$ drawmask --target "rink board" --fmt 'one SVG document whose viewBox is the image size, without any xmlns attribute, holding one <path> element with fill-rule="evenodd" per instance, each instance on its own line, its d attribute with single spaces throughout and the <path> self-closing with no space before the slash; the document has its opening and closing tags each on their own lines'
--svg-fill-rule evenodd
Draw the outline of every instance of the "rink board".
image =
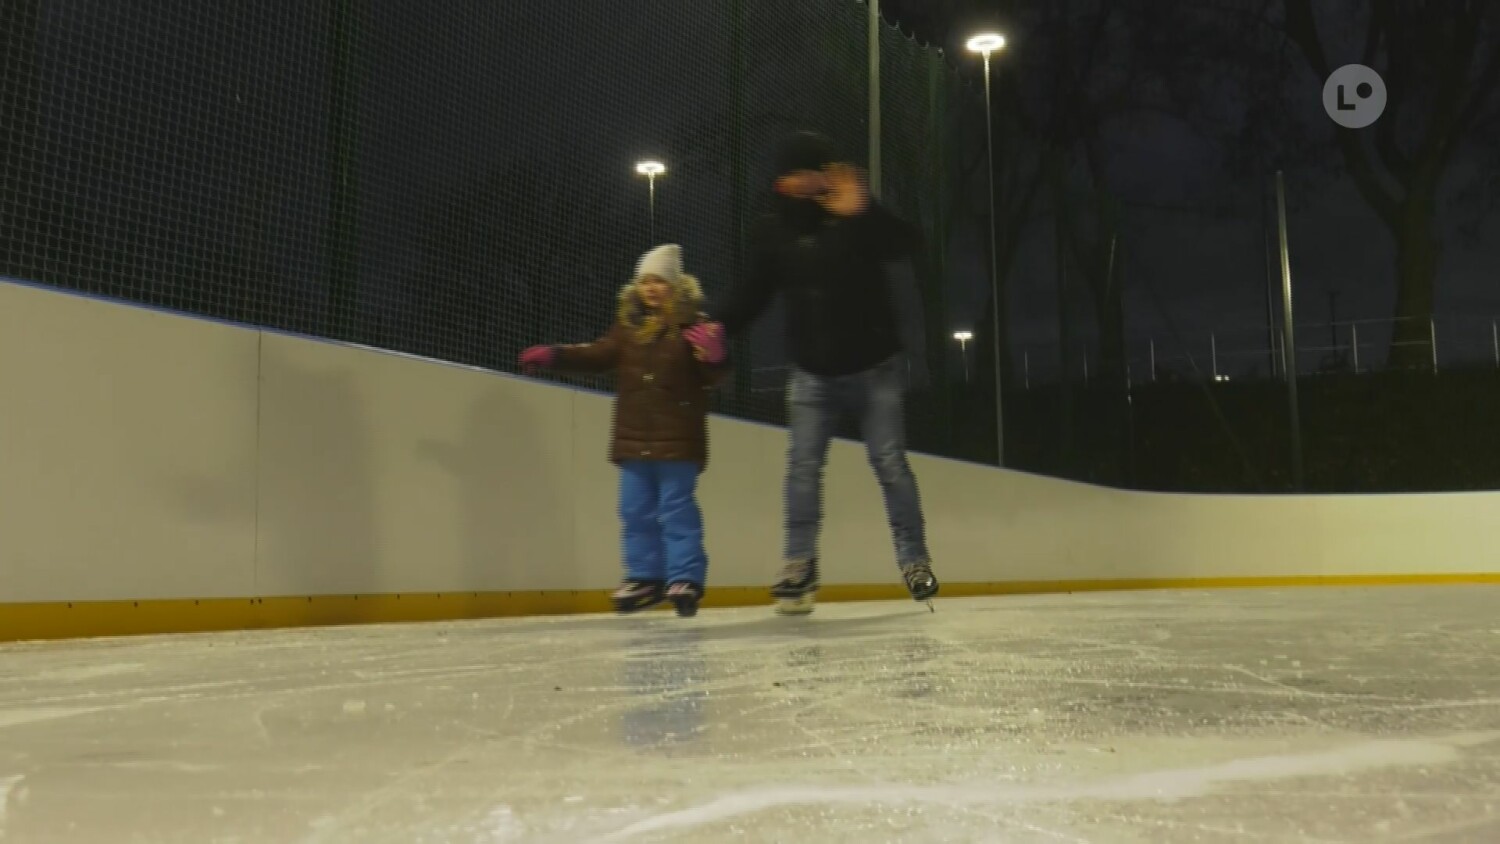
<svg viewBox="0 0 1500 844">
<path fill-rule="evenodd" d="M 578 591 L 339 596 L 333 595 L 277 598 L 0 604 L 0 642 L 261 629 L 448 621 L 611 612 L 608 590 Z M 1500 574 L 1465 573 L 1420 575 L 1206 578 L 1173 580 L 1053 581 L 945 584 L 935 606 L 940 607 L 943 598 L 1170 589 L 1253 589 L 1262 588 L 1500 584 Z M 828 585 L 819 592 L 818 603 L 909 600 L 905 589 L 894 584 Z M 772 606 L 765 588 L 732 587 L 711 589 L 702 606 L 708 609 L 765 605 L 769 615 Z M 671 613 L 666 604 L 650 613 Z"/>
<path fill-rule="evenodd" d="M 615 468 L 606 460 L 609 397 L 528 379 L 168 313 L 36 287 L 0 283 L 0 394 L 7 404 L 0 455 L 0 639 L 586 612 L 606 610 L 605 593 L 620 577 Z M 1126 492 L 914 454 L 936 567 L 947 595 L 1308 584 L 1497 582 L 1500 574 L 1500 493 L 1344 496 L 1199 496 Z M 710 553 L 710 606 L 770 604 L 765 591 L 779 558 L 784 429 L 715 416 L 711 422 L 711 464 L 700 485 Z M 825 487 L 824 601 L 902 598 L 880 495 L 859 444 L 840 441 L 833 446 Z"/>
</svg>

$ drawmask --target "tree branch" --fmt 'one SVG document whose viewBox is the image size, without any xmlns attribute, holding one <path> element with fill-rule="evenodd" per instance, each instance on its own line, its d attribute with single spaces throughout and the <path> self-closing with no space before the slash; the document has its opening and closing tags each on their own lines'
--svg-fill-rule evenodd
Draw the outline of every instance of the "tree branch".
<svg viewBox="0 0 1500 844">
<path fill-rule="evenodd" d="M 1433 113 L 1427 132 L 1414 157 L 1414 180 L 1420 183 L 1424 191 L 1433 189 L 1463 128 L 1462 119 L 1465 103 L 1472 88 L 1468 77 L 1476 50 L 1479 12 L 1472 7 L 1462 21 L 1455 22 L 1457 41 L 1440 60 L 1441 69 L 1437 83 L 1438 88 Z"/>
<path fill-rule="evenodd" d="M 1405 190 L 1410 190 L 1411 162 L 1399 147 L 1398 139 L 1401 111 L 1407 104 L 1408 84 L 1410 73 L 1410 55 L 1392 35 L 1396 27 L 1389 0 L 1379 0 L 1372 5 L 1371 18 L 1363 63 L 1374 68 L 1380 45 L 1384 43 L 1386 48 L 1388 72 L 1385 76 L 1388 98 L 1385 119 L 1378 121 L 1375 133 L 1375 147 L 1386 168 Z"/>
<path fill-rule="evenodd" d="M 1073 82 L 1080 95 L 1086 94 L 1087 80 L 1091 77 L 1096 60 L 1105 52 L 1099 47 L 1108 31 L 1109 23 L 1116 7 L 1115 0 L 1103 0 L 1102 7 L 1094 21 L 1094 25 L 1087 38 L 1084 62 L 1081 72 Z"/>
<path fill-rule="evenodd" d="M 1109 238 L 1103 237 L 1107 233 L 1112 233 L 1116 227 L 1117 220 L 1112 218 L 1112 206 L 1107 187 L 1108 183 L 1103 154 L 1099 147 L 1099 139 L 1097 136 L 1084 144 L 1085 163 L 1096 205 L 1096 222 L 1100 236 L 1095 258 L 1102 262 L 1104 255 L 1104 242 Z"/>
<path fill-rule="evenodd" d="M 968 201 L 970 194 L 961 187 L 970 183 L 974 172 L 985 159 L 985 154 L 982 148 L 967 165 L 961 165 L 960 172 L 963 177 L 958 180 L 959 189 L 953 192 L 949 204 L 947 219 L 951 220 L 957 218 L 963 204 Z"/>
<path fill-rule="evenodd" d="M 1034 168 L 1029 179 L 1024 181 L 1018 201 L 1012 206 L 1011 213 L 1006 221 L 1007 231 L 1017 231 L 1025 224 L 1037 197 L 1042 181 L 1042 175 L 1040 162 L 1038 166 Z"/>
<path fill-rule="evenodd" d="M 1361 194 L 1387 225 L 1393 228 L 1399 225 L 1399 200 L 1383 187 L 1369 158 L 1353 130 L 1340 127 L 1335 130 L 1338 146 Z M 1326 54 L 1318 34 L 1316 21 L 1309 0 L 1286 0 L 1288 38 L 1298 45 L 1318 78 L 1326 79 L 1330 73 Z"/>
<path fill-rule="evenodd" d="M 1286 0 L 1286 35 L 1300 48 L 1313 71 L 1320 78 L 1326 78 L 1331 72 L 1317 29 L 1316 21 L 1309 0 Z"/>
<path fill-rule="evenodd" d="M 1389 31 L 1391 21 L 1389 0 L 1373 0 L 1371 7 L 1371 21 L 1366 33 L 1366 40 L 1361 63 L 1368 67 L 1374 67 L 1383 34 Z"/>
<path fill-rule="evenodd" d="M 1500 83 L 1500 47 L 1493 43 L 1493 38 L 1490 47 L 1490 55 L 1488 64 L 1481 72 L 1479 77 L 1470 90 L 1470 96 L 1458 112 L 1457 125 L 1462 128 L 1476 124 L 1482 110 L 1491 97 L 1493 91 Z M 1491 23 L 1494 28 L 1500 29 L 1500 19 Z"/>
</svg>

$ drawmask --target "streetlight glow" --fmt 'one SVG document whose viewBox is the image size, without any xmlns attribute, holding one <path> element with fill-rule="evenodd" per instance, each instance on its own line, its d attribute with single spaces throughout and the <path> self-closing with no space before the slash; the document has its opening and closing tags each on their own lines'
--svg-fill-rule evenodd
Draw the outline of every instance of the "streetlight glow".
<svg viewBox="0 0 1500 844">
<path fill-rule="evenodd" d="M 647 177 L 649 185 L 649 226 L 650 238 L 654 243 L 655 237 L 655 179 L 666 172 L 666 167 L 662 161 L 654 159 L 644 159 L 636 162 L 635 169 L 637 174 Z"/>
<path fill-rule="evenodd" d="M 972 332 L 967 330 L 953 332 L 953 338 L 960 343 L 961 355 L 963 363 L 965 384 L 969 381 L 969 364 L 967 352 L 967 344 L 973 337 Z"/>
<path fill-rule="evenodd" d="M 1006 44 L 1004 36 L 998 33 L 981 33 L 970 38 L 966 44 L 968 50 L 986 55 L 1004 48 Z"/>
</svg>

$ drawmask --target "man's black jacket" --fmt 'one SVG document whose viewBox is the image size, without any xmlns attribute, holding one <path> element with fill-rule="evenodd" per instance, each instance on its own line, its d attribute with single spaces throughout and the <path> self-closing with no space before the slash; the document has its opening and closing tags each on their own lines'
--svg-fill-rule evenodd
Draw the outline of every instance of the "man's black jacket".
<svg viewBox="0 0 1500 844">
<path fill-rule="evenodd" d="M 902 220 L 872 200 L 865 213 L 846 218 L 826 214 L 813 201 L 778 198 L 779 212 L 760 217 L 750 231 L 749 275 L 736 285 L 720 306 L 709 310 L 712 318 L 722 323 L 731 336 L 742 333 L 765 311 L 779 292 L 785 297 L 787 355 L 797 367 L 820 376 L 833 377 L 866 370 L 904 350 L 903 338 L 915 326 L 920 338 L 920 313 L 908 306 L 898 315 L 884 263 L 913 254 L 920 248 L 920 229 Z"/>
</svg>

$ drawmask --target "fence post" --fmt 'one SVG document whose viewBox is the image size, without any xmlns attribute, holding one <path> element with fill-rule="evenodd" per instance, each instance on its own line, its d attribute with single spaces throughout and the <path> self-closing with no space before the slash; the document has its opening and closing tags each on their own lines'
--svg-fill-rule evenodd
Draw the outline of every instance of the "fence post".
<svg viewBox="0 0 1500 844">
<path fill-rule="evenodd" d="M 1297 384 L 1299 373 L 1296 345 L 1293 305 L 1293 288 L 1290 265 L 1284 181 L 1282 171 L 1276 173 L 1276 195 L 1282 281 L 1284 330 L 1283 343 L 1289 406 L 1290 433 L 1291 437 L 1294 487 L 1297 492 L 1303 491 L 1303 459 Z"/>
<path fill-rule="evenodd" d="M 1351 323 L 1351 344 L 1353 367 L 1354 373 L 1358 374 L 1360 370 L 1359 365 L 1359 355 L 1358 350 L 1359 344 L 1357 330 L 1357 323 Z"/>
<path fill-rule="evenodd" d="M 1435 318 L 1429 318 L 1430 340 L 1433 370 L 1435 374 L 1438 372 L 1438 351 L 1436 341 Z"/>
<path fill-rule="evenodd" d="M 1083 380 L 1085 387 L 1087 387 L 1089 380 L 1089 370 L 1087 356 L 1087 346 L 1085 342 L 1082 352 Z"/>
<path fill-rule="evenodd" d="M 1216 333 L 1211 332 L 1210 336 L 1211 352 L 1211 367 L 1213 380 L 1217 381 L 1219 374 L 1217 358 Z"/>
<path fill-rule="evenodd" d="M 354 317 L 355 297 L 358 283 L 359 183 L 358 129 L 360 125 L 360 89 L 358 33 L 360 14 L 356 4 L 350 0 L 333 0 L 327 94 L 329 103 L 327 147 L 330 163 L 328 190 L 329 211 L 326 231 L 331 248 L 326 252 L 329 284 L 328 306 L 325 311 L 325 336 L 342 341 L 365 341 L 356 332 Z"/>
<path fill-rule="evenodd" d="M 879 200 L 882 193 L 882 99 L 880 38 L 882 23 L 879 0 L 868 0 L 867 41 L 868 67 L 868 123 L 869 189 L 872 196 Z"/>
<path fill-rule="evenodd" d="M 1154 342 L 1154 337 L 1150 341 L 1150 379 L 1153 383 L 1156 379 L 1157 372 L 1156 359 L 1156 354 Z"/>
<path fill-rule="evenodd" d="M 1029 350 L 1023 350 L 1023 367 L 1024 383 L 1025 389 L 1029 390 L 1030 385 L 1029 374 Z"/>
</svg>

